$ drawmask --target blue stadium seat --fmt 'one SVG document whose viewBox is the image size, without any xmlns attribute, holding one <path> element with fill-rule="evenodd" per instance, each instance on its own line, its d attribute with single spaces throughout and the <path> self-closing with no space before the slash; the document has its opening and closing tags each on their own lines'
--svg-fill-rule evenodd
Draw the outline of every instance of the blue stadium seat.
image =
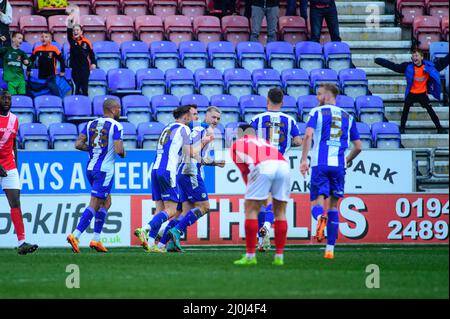
<svg viewBox="0 0 450 319">
<path fill-rule="evenodd" d="M 19 133 L 20 143 L 23 149 L 30 150 L 47 150 L 49 147 L 49 139 L 46 126 L 40 123 L 24 123 L 19 125 Z"/>
<path fill-rule="evenodd" d="M 297 100 L 299 96 L 310 95 L 310 82 L 308 73 L 304 70 L 300 69 L 292 69 L 290 70 L 284 70 L 281 75 L 282 85 L 283 83 L 283 88 L 286 94 L 295 98 Z"/>
<path fill-rule="evenodd" d="M 52 149 L 59 150 L 75 150 L 74 144 L 77 139 L 78 133 L 77 128 L 74 124 L 70 123 L 53 123 L 49 125 L 48 130 L 50 138 L 50 144 Z"/>
<path fill-rule="evenodd" d="M 194 75 L 197 91 L 201 94 L 205 96 L 209 99 L 214 95 L 219 95 L 224 93 L 224 84 L 222 74 L 219 70 L 213 69 L 198 69 Z"/>
<path fill-rule="evenodd" d="M 260 113 L 266 112 L 267 110 L 267 99 L 261 96 L 257 95 L 247 95 L 249 96 L 244 96 L 240 98 L 240 105 L 242 118 L 243 118 L 245 122 L 250 122 L 254 116 Z"/>
<path fill-rule="evenodd" d="M 280 73 L 273 69 L 258 69 L 253 71 L 252 75 L 252 79 L 254 88 L 254 90 L 257 94 L 262 96 L 267 97 L 270 89 L 276 87 L 281 88 L 282 86 Z"/>
<path fill-rule="evenodd" d="M 240 66 L 245 69 L 251 72 L 257 69 L 261 69 L 265 68 L 266 60 L 264 48 L 262 44 L 258 42 L 242 42 L 237 45 L 237 56 Z"/>
<path fill-rule="evenodd" d="M 8 85 L 3 79 L 3 68 L 0 68 L 0 89 L 7 90 L 8 86 Z M 2 65 L 1 67 L 3 67 Z"/>
<path fill-rule="evenodd" d="M 236 67 L 236 61 L 237 59 L 235 49 L 231 42 L 221 41 L 216 42 L 212 42 L 208 44 L 208 52 L 210 64 L 213 67 L 218 70 L 223 74 L 226 69 L 232 69 Z"/>
<path fill-rule="evenodd" d="M 437 58 L 441 58 L 446 56 L 449 52 L 449 43 L 447 42 L 431 42 L 430 45 L 429 49 L 430 55 L 430 59 L 433 63 Z M 446 75 L 446 71 L 448 74 L 448 68 L 450 67 L 446 66 L 448 67 L 440 72 L 441 76 L 441 78 L 445 78 Z M 448 80 L 446 83 L 446 89 L 448 93 Z"/>
<path fill-rule="evenodd" d="M 306 125 L 308 124 L 301 122 L 297 122 L 297 127 L 299 131 L 301 137 L 303 138 L 306 132 Z"/>
<path fill-rule="evenodd" d="M 79 123 L 77 127 L 78 131 L 78 134 L 81 134 L 83 130 L 86 126 L 89 123 L 87 122 L 83 122 Z"/>
<path fill-rule="evenodd" d="M 97 61 L 97 67 L 104 70 L 106 73 L 111 69 L 120 68 L 121 64 L 121 56 L 120 49 L 118 44 L 112 41 L 98 41 L 93 43 L 93 50 L 95 54 Z"/>
<path fill-rule="evenodd" d="M 343 109 L 348 113 L 354 117 L 356 117 L 356 111 L 353 98 L 343 95 L 338 95 L 336 98 L 336 106 L 337 106 Z"/>
<path fill-rule="evenodd" d="M 239 122 L 241 117 L 241 113 L 238 100 L 235 96 L 231 95 L 216 95 L 211 97 L 210 102 L 211 106 L 215 106 L 219 108 L 222 112 L 221 121 L 224 123 L 235 122 Z"/>
<path fill-rule="evenodd" d="M 148 97 L 141 95 L 127 95 L 122 98 L 122 105 L 123 115 L 127 117 L 128 122 L 129 122 L 137 127 L 140 123 L 149 122 L 152 120 L 152 113 L 150 105 L 150 101 Z"/>
<path fill-rule="evenodd" d="M 175 121 L 172 112 L 176 108 L 180 105 L 179 98 L 173 95 L 160 95 L 152 97 L 151 102 L 153 117 L 157 121 L 165 125 Z"/>
<path fill-rule="evenodd" d="M 120 98 L 114 95 L 106 95 L 102 96 L 97 96 L 93 98 L 92 103 L 93 115 L 97 117 L 100 116 L 104 116 L 103 107 L 104 102 L 108 99 L 113 99 L 119 102 L 120 105 L 121 103 L 121 102 Z"/>
<path fill-rule="evenodd" d="M 312 109 L 318 106 L 319 106 L 319 102 L 316 96 L 314 95 L 308 95 L 306 96 L 300 96 L 297 101 L 299 117 L 302 122 L 307 122 L 309 113 Z"/>
<path fill-rule="evenodd" d="M 224 81 L 227 93 L 234 96 L 239 99 L 240 97 L 253 94 L 253 89 L 252 76 L 249 70 L 241 69 L 229 69 L 224 71 Z"/>
<path fill-rule="evenodd" d="M 401 147 L 401 136 L 398 124 L 386 122 L 380 122 L 378 123 L 373 123 L 371 128 L 372 134 L 373 146 L 377 148 L 390 149 L 397 149 Z"/>
<path fill-rule="evenodd" d="M 108 91 L 113 94 L 133 94 L 142 93 L 136 89 L 136 79 L 135 74 L 132 70 L 124 68 L 117 69 L 110 69 L 107 74 L 108 86 Z"/>
<path fill-rule="evenodd" d="M 64 60 L 66 64 L 66 66 L 69 66 L 70 64 L 70 47 L 68 42 L 65 42 L 63 46 L 63 51 L 62 51 L 64 58 Z"/>
<path fill-rule="evenodd" d="M 310 74 L 311 70 L 323 68 L 324 61 L 323 56 L 322 47 L 319 43 L 308 41 L 303 41 L 296 44 L 296 54 L 297 64 L 299 68 L 305 70 Z"/>
<path fill-rule="evenodd" d="M 34 98 L 34 103 L 37 117 L 37 121 L 47 126 L 47 127 L 52 123 L 59 123 L 63 122 L 64 118 L 64 112 L 62 100 L 60 97 L 52 95 L 43 95 Z"/>
<path fill-rule="evenodd" d="M 365 71 L 362 69 L 346 69 L 339 71 L 339 76 L 340 86 L 342 90 L 343 94 L 350 96 L 355 99 L 359 96 L 364 96 L 368 94 L 368 82 Z"/>
<path fill-rule="evenodd" d="M 136 149 L 139 147 L 138 143 L 136 126 L 132 123 L 128 122 L 121 122 L 121 123 L 123 127 L 123 140 L 124 148 L 127 150 L 131 150 Z"/>
<path fill-rule="evenodd" d="M 206 111 L 209 106 L 209 100 L 206 96 L 198 94 L 194 94 L 192 95 L 186 95 L 182 97 L 180 101 L 180 105 L 188 105 L 193 104 L 197 105 L 200 118 L 204 118 Z"/>
<path fill-rule="evenodd" d="M 150 99 L 156 95 L 162 95 L 166 93 L 165 75 L 162 70 L 156 69 L 142 69 L 137 71 L 136 75 L 137 81 L 137 88 L 141 91 L 143 95 Z"/>
<path fill-rule="evenodd" d="M 161 123 L 157 122 L 150 122 L 146 123 L 140 123 L 137 129 L 138 138 L 138 142 L 141 148 L 145 149 L 156 150 L 156 149 L 160 135 L 164 129 L 165 125 Z"/>
<path fill-rule="evenodd" d="M 357 127 L 360 137 L 361 142 L 363 147 L 363 149 L 368 149 L 372 148 L 372 135 L 370 127 L 368 124 L 361 122 L 356 122 Z"/>
<path fill-rule="evenodd" d="M 180 59 L 182 66 L 194 73 L 196 70 L 206 68 L 208 65 L 208 57 L 206 47 L 204 43 L 197 41 L 188 41 L 179 43 L 179 49 Z"/>
<path fill-rule="evenodd" d="M 31 56 L 33 51 L 33 47 L 29 42 L 23 41 L 19 48 L 19 49 L 23 51 L 29 56 Z"/>
<path fill-rule="evenodd" d="M 297 101 L 294 97 L 286 95 L 285 95 L 283 99 L 283 103 L 281 111 L 291 116 L 297 121 L 298 117 L 298 110 Z"/>
<path fill-rule="evenodd" d="M 343 69 L 347 69 L 351 67 L 351 53 L 350 48 L 348 44 L 344 42 L 329 42 L 324 44 L 324 53 L 325 63 L 326 67 L 334 70 L 338 72 Z"/>
<path fill-rule="evenodd" d="M 335 70 L 327 69 L 315 69 L 310 71 L 310 80 L 313 94 L 317 94 L 317 91 L 320 84 L 327 83 L 331 83 L 337 85 L 339 88 L 338 75 Z"/>
<path fill-rule="evenodd" d="M 106 73 L 104 70 L 100 69 L 95 69 L 90 71 L 89 81 L 88 86 L 88 95 L 91 99 L 99 95 L 103 95 L 107 94 L 107 78 Z"/>
<path fill-rule="evenodd" d="M 152 63 L 153 67 L 160 69 L 161 71 L 165 72 L 169 69 L 176 68 L 179 66 L 179 57 L 177 47 L 175 43 L 168 41 L 158 41 L 151 43 L 150 48 Z"/>
<path fill-rule="evenodd" d="M 127 68 L 131 70 L 136 73 L 140 69 L 146 69 L 150 67 L 150 53 L 148 45 L 144 42 L 140 41 L 128 41 L 121 44 L 121 49 L 123 65 Z"/>
<path fill-rule="evenodd" d="M 266 45 L 266 53 L 267 63 L 268 67 L 278 71 L 280 73 L 285 70 L 293 69 L 296 65 L 296 60 L 294 52 L 294 46 L 288 42 L 276 41 L 275 42 L 271 42 Z"/>
<path fill-rule="evenodd" d="M 86 96 L 78 95 L 68 96 L 64 97 L 63 101 L 64 107 L 64 112 L 67 120 L 77 120 L 83 118 L 92 118 L 92 107 L 90 98 Z"/>
<path fill-rule="evenodd" d="M 384 118 L 384 113 L 385 113 L 383 101 L 381 97 L 372 95 L 365 96 L 360 96 L 356 98 L 355 104 L 358 116 L 360 121 L 368 124 L 372 124 L 378 122 L 383 122 Z"/>
<path fill-rule="evenodd" d="M 178 68 L 176 69 L 170 69 L 166 71 L 165 75 L 166 85 L 168 93 L 177 96 L 180 100 L 182 96 L 186 95 L 195 94 L 195 85 L 193 72 L 188 69 L 184 69 Z"/>
<path fill-rule="evenodd" d="M 245 124 L 249 124 L 246 122 L 229 122 L 225 127 L 225 147 L 228 148 L 236 141 L 237 137 L 237 130 L 240 125 Z"/>
<path fill-rule="evenodd" d="M 18 117 L 19 123 L 23 124 L 26 123 L 33 123 L 34 119 L 35 111 L 32 98 L 24 95 L 13 95 L 11 99 L 11 111 Z"/>
</svg>

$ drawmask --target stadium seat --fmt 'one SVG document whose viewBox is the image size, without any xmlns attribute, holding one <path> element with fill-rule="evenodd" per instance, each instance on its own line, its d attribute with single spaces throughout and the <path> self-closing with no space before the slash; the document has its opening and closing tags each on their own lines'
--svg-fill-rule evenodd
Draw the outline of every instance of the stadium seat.
<svg viewBox="0 0 450 319">
<path fill-rule="evenodd" d="M 233 43 L 235 46 L 242 42 L 247 42 L 250 38 L 250 26 L 249 22 L 247 18 L 243 16 L 235 16 L 225 16 L 221 19 L 222 31 L 224 40 Z"/>
<path fill-rule="evenodd" d="M 270 89 L 276 87 L 281 88 L 282 86 L 280 73 L 276 70 L 272 69 L 258 69 L 253 71 L 252 75 L 252 79 L 254 90 L 257 94 L 267 98 Z"/>
<path fill-rule="evenodd" d="M 70 3 L 70 4 L 77 5 L 80 10 L 80 16 L 89 15 L 91 14 L 91 0 L 71 0 Z"/>
<path fill-rule="evenodd" d="M 330 69 L 315 69 L 310 71 L 310 80 L 313 94 L 317 94 L 317 90 L 319 85 L 325 83 L 331 83 L 336 85 L 339 86 L 338 78 L 338 74 L 334 70 Z"/>
<path fill-rule="evenodd" d="M 197 40 L 205 44 L 206 45 L 212 42 L 216 42 L 221 40 L 222 36 L 222 32 L 221 28 L 220 19 L 216 17 L 212 16 L 200 16 L 194 18 L 193 23 L 193 30 Z"/>
<path fill-rule="evenodd" d="M 331 38 L 329 30 L 325 18 L 322 23 L 322 25 L 320 37 L 320 44 L 323 45 L 326 43 L 331 41 Z M 308 34 L 311 34 L 311 30 L 310 19 L 308 19 L 307 24 L 308 30 Z"/>
<path fill-rule="evenodd" d="M 9 30 L 11 33 L 14 32 L 20 32 L 20 30 L 19 21 L 20 17 L 14 14 L 13 13 L 12 21 L 10 25 L 9 26 Z"/>
<path fill-rule="evenodd" d="M 180 61 L 182 66 L 188 69 L 194 73 L 198 69 L 202 69 L 207 67 L 208 63 L 208 57 L 205 45 L 201 42 L 197 41 L 188 41 L 179 43 L 179 47 Z"/>
<path fill-rule="evenodd" d="M 127 117 L 127 121 L 137 126 L 141 123 L 148 122 L 152 121 L 152 113 L 150 105 L 150 100 L 148 97 L 141 95 L 127 95 L 122 98 L 122 107 L 123 115 Z"/>
<path fill-rule="evenodd" d="M 209 100 L 206 96 L 197 94 L 192 94 L 194 95 L 187 95 L 183 96 L 180 100 L 180 105 L 197 105 L 200 118 L 204 119 L 205 114 L 207 109 L 209 106 Z"/>
<path fill-rule="evenodd" d="M 134 18 L 147 15 L 149 7 L 149 1 L 147 0 L 121 0 L 121 5 L 123 14 L 127 16 Z"/>
<path fill-rule="evenodd" d="M 162 70 L 156 69 L 141 69 L 136 72 L 137 88 L 141 91 L 143 95 L 150 99 L 152 98 L 152 96 L 165 94 L 166 90 L 165 81 L 165 76 Z"/>
<path fill-rule="evenodd" d="M 13 12 L 13 16 L 17 16 L 19 17 L 29 15 L 33 15 L 34 13 L 34 9 L 33 0 L 10 0 L 9 2 L 12 8 Z"/>
<path fill-rule="evenodd" d="M 449 40 L 449 18 L 450 17 L 446 16 L 442 18 L 441 22 L 441 26 L 442 38 L 443 40 L 448 42 Z"/>
<path fill-rule="evenodd" d="M 179 12 L 183 15 L 188 17 L 192 19 L 196 17 L 203 16 L 205 15 L 206 11 L 206 1 L 204 0 L 178 0 L 178 4 Z"/>
<path fill-rule="evenodd" d="M 326 67 L 334 70 L 338 72 L 343 69 L 347 69 L 351 67 L 351 55 L 350 48 L 348 44 L 344 42 L 329 42 L 323 45 L 325 62 Z"/>
<path fill-rule="evenodd" d="M 212 42 L 208 44 L 208 53 L 210 65 L 221 72 L 223 74 L 226 69 L 232 69 L 236 67 L 236 54 L 234 46 L 231 42 L 223 41 L 217 42 Z"/>
<path fill-rule="evenodd" d="M 282 71 L 295 68 L 296 64 L 296 60 L 294 52 L 294 47 L 288 42 L 284 42 L 277 41 L 266 44 L 266 53 L 267 63 L 268 67 L 276 70 L 281 73 Z"/>
<path fill-rule="evenodd" d="M 217 107 L 222 111 L 222 115 L 221 119 L 223 123 L 237 122 L 240 121 L 241 113 L 238 100 L 235 96 L 231 95 L 216 95 L 211 97 L 210 104 Z"/>
<path fill-rule="evenodd" d="M 281 77 L 283 88 L 286 94 L 295 98 L 297 100 L 299 96 L 310 95 L 310 82 L 308 73 L 304 70 L 300 69 L 292 69 L 290 70 L 285 70 L 281 73 Z"/>
<path fill-rule="evenodd" d="M 224 81 L 227 93 L 234 96 L 239 99 L 242 96 L 249 95 L 253 94 L 253 88 L 252 77 L 251 73 L 247 70 L 243 69 L 229 69 L 224 71 Z"/>
<path fill-rule="evenodd" d="M 127 150 L 131 150 L 138 149 L 139 145 L 138 146 L 137 130 L 136 125 L 132 123 L 128 122 L 121 122 L 121 123 L 123 127 L 123 144 L 125 149 Z"/>
<path fill-rule="evenodd" d="M 22 148 L 28 150 L 45 150 L 49 149 L 49 139 L 46 126 L 40 123 L 24 123 L 19 125 L 19 136 Z"/>
<path fill-rule="evenodd" d="M 373 123 L 371 128 L 372 134 L 372 138 L 373 146 L 377 148 L 390 149 L 397 149 L 401 147 L 401 136 L 398 125 L 394 123 L 384 122 L 377 123 Z"/>
<path fill-rule="evenodd" d="M 359 133 L 362 146 L 363 149 L 368 149 L 372 148 L 372 135 L 370 127 L 368 124 L 361 122 L 356 122 L 357 129 Z"/>
<path fill-rule="evenodd" d="M 149 48 L 147 44 L 141 41 L 129 41 L 121 44 L 122 61 L 125 67 L 135 72 L 140 69 L 146 69 L 150 67 L 150 53 Z"/>
<path fill-rule="evenodd" d="M 268 37 L 267 20 L 265 16 L 264 17 L 262 21 L 259 35 L 258 40 L 258 42 L 264 45 L 264 46 L 267 45 L 268 41 Z M 250 25 L 251 29 L 253 28 L 252 24 L 253 20 L 251 18 L 250 21 Z M 278 24 L 277 26 L 276 35 L 275 37 L 277 38 L 278 30 Z"/>
<path fill-rule="evenodd" d="M 426 0 L 426 12 L 431 16 L 437 17 L 441 20 L 444 16 L 448 17 L 449 13 L 449 4 L 447 0 Z"/>
<path fill-rule="evenodd" d="M 104 116 L 103 107 L 104 102 L 108 99 L 112 99 L 116 100 L 120 105 L 121 103 L 121 99 L 114 95 L 105 95 L 103 96 L 97 96 L 93 98 L 92 103 L 93 115 L 97 117 L 100 116 Z"/>
<path fill-rule="evenodd" d="M 416 42 L 419 48 L 428 52 L 430 43 L 440 41 L 441 37 L 441 27 L 439 18 L 430 16 L 421 16 L 414 18 L 413 25 L 413 35 Z"/>
<path fill-rule="evenodd" d="M 431 43 L 429 48 L 430 54 L 430 60 L 434 62 L 438 58 L 442 58 L 446 56 L 449 52 L 449 43 L 447 42 L 435 42 Z M 443 70 L 440 72 L 441 76 L 441 78 L 445 78 L 445 74 L 446 70 L 448 67 L 447 65 L 447 68 Z"/>
<path fill-rule="evenodd" d="M 249 124 L 246 122 L 231 122 L 227 124 L 225 128 L 225 146 L 226 148 L 230 148 L 237 138 L 237 130 L 240 125 L 245 124 Z"/>
<path fill-rule="evenodd" d="M 148 44 L 157 41 L 162 41 L 164 38 L 164 28 L 162 18 L 158 16 L 144 15 L 146 16 L 139 16 L 135 18 L 135 27 L 137 38 L 142 41 Z"/>
<path fill-rule="evenodd" d="M 173 110 L 179 106 L 179 98 L 173 95 L 160 95 L 158 96 L 153 96 L 151 99 L 151 105 L 152 109 L 153 117 L 156 121 L 166 125 L 170 123 L 175 121 L 172 114 Z"/>
<path fill-rule="evenodd" d="M 179 57 L 177 47 L 175 43 L 168 41 L 158 41 L 151 43 L 150 48 L 151 53 L 152 65 L 156 68 L 160 69 L 162 72 L 166 72 L 168 69 L 177 68 L 179 64 Z"/>
<path fill-rule="evenodd" d="M 88 88 L 88 95 L 91 99 L 96 96 L 99 95 L 106 95 L 107 91 L 107 80 L 106 73 L 104 70 L 100 69 L 95 69 L 90 71 L 89 81 Z"/>
<path fill-rule="evenodd" d="M 150 122 L 146 123 L 140 123 L 137 129 L 138 141 L 140 147 L 144 149 L 156 150 L 158 143 L 159 138 L 165 127 L 165 125 L 161 123 L 155 122 Z"/>
<path fill-rule="evenodd" d="M 66 117 L 66 120 L 77 120 L 81 118 L 88 118 L 92 117 L 92 109 L 91 102 L 90 98 L 85 96 L 79 95 L 68 96 L 64 97 L 63 101 L 64 107 L 64 113 Z"/>
<path fill-rule="evenodd" d="M 151 0 L 150 3 L 151 13 L 152 11 L 153 15 L 158 16 L 162 18 L 164 18 L 168 16 L 175 15 L 177 11 L 177 0 Z"/>
<path fill-rule="evenodd" d="M 193 33 L 192 24 L 190 18 L 180 15 L 174 15 L 170 16 L 167 16 L 164 21 L 164 27 L 166 34 L 166 38 L 170 41 L 174 42 L 178 46 L 180 42 L 189 41 L 193 41 Z"/>
<path fill-rule="evenodd" d="M 51 123 L 48 128 L 48 132 L 50 139 L 50 148 L 57 150 L 74 150 L 74 144 L 77 139 L 78 134 L 76 125 L 69 123 Z"/>
<path fill-rule="evenodd" d="M 363 96 L 367 95 L 368 91 L 368 82 L 366 74 L 363 69 L 344 69 L 339 72 L 339 76 L 340 86 L 342 90 L 343 94 L 350 96 L 355 99 L 359 96 Z"/>
<path fill-rule="evenodd" d="M 280 16 L 278 23 L 279 32 L 279 36 L 282 41 L 285 41 L 295 45 L 299 42 L 303 41 L 307 41 L 308 33 L 305 20 L 301 17 L 297 16 Z"/>
<path fill-rule="evenodd" d="M 106 25 L 105 18 L 101 16 L 95 15 L 82 15 L 80 18 L 80 24 L 82 25 L 85 37 L 93 43 L 100 41 L 106 41 Z"/>
<path fill-rule="evenodd" d="M 42 95 L 34 98 L 34 104 L 36 111 L 37 121 L 47 126 L 47 127 L 52 123 L 59 123 L 63 122 L 64 118 L 64 112 L 62 100 L 60 97 L 52 95 Z"/>
<path fill-rule="evenodd" d="M 11 110 L 17 117 L 20 123 L 33 123 L 34 121 L 35 109 L 33 103 L 33 98 L 23 95 L 13 95 L 11 98 Z"/>
<path fill-rule="evenodd" d="M 303 138 L 306 132 L 306 127 L 307 129 L 306 125 L 308 124 L 301 122 L 297 122 L 297 127 L 299 131 L 299 133 L 301 137 L 302 138 Z"/>
<path fill-rule="evenodd" d="M 118 44 L 112 41 L 98 41 L 93 44 L 93 50 L 95 54 L 97 61 L 97 67 L 103 70 L 107 73 L 111 69 L 120 68 L 121 64 L 121 56 L 119 46 Z"/>
<path fill-rule="evenodd" d="M 107 74 L 108 88 L 110 93 L 115 94 L 125 94 L 142 93 L 138 90 L 136 90 L 136 81 L 135 74 L 132 70 L 124 68 L 120 68 L 116 69 L 110 69 Z"/>
<path fill-rule="evenodd" d="M 132 41 L 134 40 L 134 35 L 135 31 L 133 18 L 125 15 L 112 15 L 106 17 L 106 25 L 108 37 L 110 40 L 115 42 L 120 46 L 123 42 Z"/>
<path fill-rule="evenodd" d="M 22 43 L 19 48 L 23 51 L 29 56 L 31 56 L 33 49 L 33 48 L 32 44 L 31 44 L 27 42 L 22 42 Z"/>
<path fill-rule="evenodd" d="M 32 44 L 40 41 L 42 32 L 48 31 L 48 27 L 46 18 L 42 16 L 36 15 L 32 15 L 30 16 L 21 16 L 19 20 L 19 24 L 20 30 L 24 35 L 24 40 Z"/>
<path fill-rule="evenodd" d="M 104 18 L 114 15 L 118 15 L 120 12 L 120 6 L 121 8 L 120 0 L 94 0 L 92 3 L 92 8 L 96 15 L 106 17 Z"/>
<path fill-rule="evenodd" d="M 63 48 L 62 53 L 64 57 L 64 60 L 66 64 L 67 65 L 65 66 L 70 65 L 70 47 L 68 42 L 66 42 L 63 44 Z M 25 43 L 27 42 L 22 42 Z"/>
<path fill-rule="evenodd" d="M 425 14 L 425 0 L 397 0 L 397 5 L 396 7 L 398 16 L 400 21 L 403 26 L 411 26 L 415 17 L 422 16 Z"/>
<path fill-rule="evenodd" d="M 257 95 L 250 95 L 246 96 L 242 96 L 239 101 L 239 103 L 241 110 L 242 119 L 246 122 L 250 122 L 255 115 L 262 113 L 267 111 L 267 101 L 264 97 Z"/>
<path fill-rule="evenodd" d="M 297 64 L 299 68 L 304 70 L 310 73 L 314 69 L 322 69 L 324 61 L 322 51 L 322 47 L 319 43 L 307 41 L 299 42 L 296 46 L 296 52 Z"/>
<path fill-rule="evenodd" d="M 336 106 L 340 107 L 341 108 L 354 117 L 356 116 L 355 102 L 353 98 L 345 95 L 338 95 L 336 98 Z"/>
<path fill-rule="evenodd" d="M 67 38 L 67 24 L 66 26 L 68 16 L 64 15 L 55 15 L 48 17 L 49 32 L 50 31 L 53 35 L 53 40 L 59 43 L 61 46 L 68 41 Z"/>
<path fill-rule="evenodd" d="M 245 69 L 252 72 L 257 69 L 261 69 L 265 68 L 265 62 L 266 60 L 265 55 L 264 48 L 262 44 L 258 42 L 242 42 L 237 45 L 237 55 L 240 66 Z"/>
<path fill-rule="evenodd" d="M 4 81 L 3 76 L 3 70 L 4 69 L 0 68 L 0 89 L 5 90 L 9 89 L 8 88 L 8 84 Z"/>
<path fill-rule="evenodd" d="M 219 95 L 224 93 L 224 84 L 222 74 L 219 70 L 213 69 L 208 69 L 198 69 L 194 75 L 197 91 L 209 99 L 214 95 Z"/>
<path fill-rule="evenodd" d="M 297 101 L 299 117 L 302 122 L 307 122 L 309 113 L 312 109 L 318 106 L 319 106 L 319 102 L 316 96 L 317 95 L 308 95 L 306 96 L 300 96 Z"/>
<path fill-rule="evenodd" d="M 167 91 L 168 93 L 178 97 L 180 100 L 182 96 L 196 93 L 195 92 L 195 88 L 194 75 L 190 70 L 178 68 L 179 69 L 170 69 L 166 71 L 165 76 Z"/>
<path fill-rule="evenodd" d="M 88 123 L 89 122 L 83 122 L 79 123 L 77 127 L 78 129 L 78 134 L 81 134 L 83 130 L 86 126 Z"/>
<path fill-rule="evenodd" d="M 356 98 L 355 102 L 356 110 L 358 115 L 359 121 L 364 123 L 371 124 L 378 122 L 383 122 L 384 118 L 384 106 L 382 98 L 378 96 L 370 95 L 365 96 L 360 96 Z"/>
<path fill-rule="evenodd" d="M 282 112 L 287 114 L 291 116 L 297 121 L 298 117 L 298 109 L 297 102 L 296 98 L 295 98 L 291 96 L 285 95 L 283 99 Z"/>
</svg>

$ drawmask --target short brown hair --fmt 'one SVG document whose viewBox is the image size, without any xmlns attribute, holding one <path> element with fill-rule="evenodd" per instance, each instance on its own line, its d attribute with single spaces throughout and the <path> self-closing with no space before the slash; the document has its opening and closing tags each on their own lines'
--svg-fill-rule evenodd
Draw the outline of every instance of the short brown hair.
<svg viewBox="0 0 450 319">
<path fill-rule="evenodd" d="M 11 38 L 13 38 L 17 36 L 17 35 L 21 35 L 24 36 L 23 33 L 16 31 L 14 33 L 13 31 Z"/>
<path fill-rule="evenodd" d="M 284 95 L 283 91 L 279 88 L 273 88 L 269 90 L 268 94 L 268 98 L 270 102 L 276 105 L 282 104 L 284 96 Z"/>
<path fill-rule="evenodd" d="M 417 53 L 421 55 L 423 57 L 424 57 L 424 53 L 423 50 L 417 47 L 414 47 L 412 50 L 412 54 Z"/>
<path fill-rule="evenodd" d="M 320 85 L 320 87 L 331 93 L 334 97 L 338 97 L 336 96 L 339 95 L 339 89 L 335 84 L 329 83 L 324 83 Z"/>
<path fill-rule="evenodd" d="M 194 106 L 192 105 L 183 105 L 185 106 L 180 106 L 176 108 L 173 112 L 173 115 L 176 120 L 180 118 L 186 114 L 190 113 L 190 109 Z M 195 106 L 196 108 L 196 105 Z"/>
</svg>

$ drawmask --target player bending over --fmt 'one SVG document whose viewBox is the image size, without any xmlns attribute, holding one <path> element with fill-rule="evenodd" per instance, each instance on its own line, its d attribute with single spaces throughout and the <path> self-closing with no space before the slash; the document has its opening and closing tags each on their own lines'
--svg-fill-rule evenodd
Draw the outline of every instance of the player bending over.
<svg viewBox="0 0 450 319">
<path fill-rule="evenodd" d="M 246 245 L 246 254 L 241 259 L 234 262 L 235 265 L 253 265 L 257 264 L 256 254 L 255 256 L 258 227 L 258 214 L 267 200 L 270 192 L 272 194 L 273 202 L 275 236 L 276 255 L 273 264 L 279 266 L 284 265 L 283 255 L 287 232 L 286 209 L 287 203 L 290 197 L 290 168 L 288 163 L 279 151 L 265 140 L 255 136 L 255 131 L 251 125 L 244 125 L 239 126 L 238 133 L 238 139 L 232 146 L 231 151 L 231 155 L 234 162 L 238 167 L 247 186 L 245 197 L 245 210 L 246 218 L 245 223 Z"/>
<path fill-rule="evenodd" d="M 116 154 L 123 158 L 125 157 L 125 151 L 123 145 L 123 127 L 118 121 L 120 117 L 121 109 L 119 103 L 113 99 L 107 99 L 103 105 L 104 117 L 93 120 L 89 122 L 80 134 L 75 145 L 76 149 L 83 151 L 89 152 L 89 159 L 87 167 L 87 178 L 92 188 L 90 203 L 81 216 L 79 223 L 75 231 L 67 236 L 67 240 L 72 247 L 73 252 L 80 253 L 79 244 L 80 236 L 88 227 L 95 215 L 94 234 L 93 240 L 90 243 L 89 247 L 99 252 L 107 252 L 107 250 L 100 241 L 100 235 L 106 218 L 107 212 L 111 206 L 111 191 L 113 183 L 115 160 Z"/>
<path fill-rule="evenodd" d="M 267 107 L 268 111 L 258 115 L 253 118 L 250 124 L 256 131 L 258 137 L 264 139 L 277 148 L 279 152 L 283 155 L 289 150 L 291 146 L 300 146 L 302 142 L 299 131 L 294 118 L 282 112 L 281 111 L 284 96 L 283 91 L 279 88 L 273 88 L 268 92 Z M 274 221 L 274 215 L 272 209 L 272 205 L 270 195 L 267 204 L 263 205 L 261 210 L 258 215 L 258 251 L 263 252 L 271 248 L 269 231 Z"/>
<path fill-rule="evenodd" d="M 319 242 L 323 241 L 325 225 L 327 228 L 327 242 L 325 258 L 334 259 L 334 248 L 338 233 L 339 225 L 338 200 L 344 196 L 344 191 L 346 168 L 350 166 L 352 161 L 362 151 L 362 146 L 357 128 L 355 119 L 344 110 L 336 106 L 336 97 L 340 92 L 334 84 L 322 84 L 319 89 L 317 97 L 319 101 L 319 106 L 311 110 L 303 143 L 303 150 L 300 169 L 303 176 L 310 173 L 307 158 L 313 140 L 314 145 L 311 151 L 311 168 L 310 197 L 312 204 L 312 215 L 317 221 L 316 237 Z M 344 154 L 349 146 L 350 141 L 355 145 L 346 158 Z M 328 213 L 326 217 L 324 210 L 324 202 L 329 196 Z"/>
<path fill-rule="evenodd" d="M 12 222 L 14 226 L 18 240 L 18 246 L 17 250 L 19 255 L 24 255 L 32 253 L 38 249 L 37 245 L 30 244 L 25 242 L 25 232 L 22 215 L 20 201 L 20 193 L 21 187 L 17 165 L 17 155 L 16 138 L 19 126 L 17 117 L 10 111 L 11 107 L 11 95 L 6 91 L 0 91 L 0 186 L 3 190 L 9 203 Z"/>
</svg>

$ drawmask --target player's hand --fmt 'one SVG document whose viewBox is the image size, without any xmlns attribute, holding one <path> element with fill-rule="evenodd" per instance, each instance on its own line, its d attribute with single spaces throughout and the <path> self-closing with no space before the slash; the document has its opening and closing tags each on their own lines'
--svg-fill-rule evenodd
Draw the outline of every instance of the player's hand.
<svg viewBox="0 0 450 319">
<path fill-rule="evenodd" d="M 223 160 L 219 161 L 215 161 L 215 166 L 222 168 L 225 167 L 225 161 Z"/>
<path fill-rule="evenodd" d="M 60 76 L 63 77 L 65 77 L 65 72 L 60 72 Z"/>
<path fill-rule="evenodd" d="M 24 61 L 23 59 L 23 64 L 25 65 L 29 65 L 29 60 L 25 59 Z"/>
<path fill-rule="evenodd" d="M 91 64 L 90 66 L 90 70 L 95 70 L 96 68 L 96 64 Z"/>
<path fill-rule="evenodd" d="M 4 36 L 1 36 L 0 39 L 3 43 L 4 42 L 8 39 Z M 0 12 L 1 12 L 1 11 L 0 10 Z"/>
<path fill-rule="evenodd" d="M 353 164 L 353 162 L 351 161 L 347 161 L 346 166 L 346 168 L 350 168 Z"/>
<path fill-rule="evenodd" d="M 7 172 L 5 168 L 1 165 L 0 166 L 0 177 L 7 177 Z"/>
<path fill-rule="evenodd" d="M 309 175 L 309 165 L 307 161 L 302 161 L 300 167 L 300 171 L 302 175 L 302 176 L 306 178 L 306 175 Z"/>
</svg>

